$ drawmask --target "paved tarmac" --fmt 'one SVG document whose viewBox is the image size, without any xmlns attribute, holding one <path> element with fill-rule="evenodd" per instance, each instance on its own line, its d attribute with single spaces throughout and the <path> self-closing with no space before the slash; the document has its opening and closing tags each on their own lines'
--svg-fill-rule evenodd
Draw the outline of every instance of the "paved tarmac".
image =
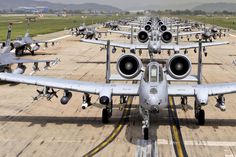
<svg viewBox="0 0 236 157">
<path fill-rule="evenodd" d="M 73 92 L 73 96 L 68 105 L 64 106 L 60 104 L 60 98 L 64 91 L 58 91 L 59 99 L 54 98 L 50 101 L 43 99 L 33 102 L 32 97 L 37 95 L 36 89 L 40 89 L 40 87 L 30 86 L 18 84 L 8 84 L 2 83 L 0 90 L 0 156 L 6 157 L 19 156 L 55 156 L 59 157 L 70 156 L 82 156 L 86 154 L 95 147 L 103 142 L 116 128 L 124 111 L 119 110 L 119 98 L 115 97 L 114 102 L 115 105 L 113 115 L 108 125 L 102 125 L 101 120 L 102 105 L 97 104 L 85 110 L 81 110 L 82 94 Z M 227 109 L 224 113 L 215 107 L 216 102 L 214 97 L 209 99 L 209 104 L 204 108 L 206 113 L 206 122 L 205 126 L 198 126 L 194 118 L 193 103 L 193 98 L 189 98 L 189 110 L 185 113 L 179 105 L 180 101 L 178 97 L 174 99 L 184 145 L 187 155 L 191 157 L 232 157 L 236 156 L 236 103 L 235 95 L 226 95 L 226 105 Z M 133 99 L 128 123 L 124 124 L 122 130 L 113 141 L 95 155 L 99 157 L 117 157 L 146 156 L 139 153 L 148 151 L 155 155 L 153 156 L 166 157 L 176 156 L 172 135 L 169 115 L 167 109 L 151 116 L 150 135 L 150 141 L 145 144 L 142 140 L 141 123 L 142 119 L 139 115 L 138 106 L 138 99 L 137 97 Z M 68 37 L 57 42 L 56 46 L 45 49 L 42 48 L 35 56 L 25 56 L 25 58 L 44 59 L 51 59 L 60 58 L 62 62 L 46 71 L 40 71 L 36 75 L 78 80 L 98 82 L 105 82 L 105 64 L 95 63 L 105 61 L 106 51 L 100 51 L 100 46 L 92 45 L 79 42 L 79 38 L 73 37 Z M 236 82 L 236 66 L 232 63 L 236 58 L 236 39 L 233 35 L 219 40 L 227 40 L 231 42 L 230 45 L 211 48 L 207 48 L 208 56 L 203 58 L 203 62 L 210 65 L 204 65 L 203 69 L 204 83 L 229 82 Z M 39 36 L 36 39 L 50 39 L 68 35 L 68 31 Z M 118 41 L 128 41 L 128 39 L 120 38 L 119 35 L 103 36 L 103 39 L 110 39 Z M 192 62 L 197 62 L 197 55 L 191 49 L 188 54 Z M 121 50 L 118 50 L 116 54 L 112 54 L 112 61 L 115 61 L 121 54 Z M 160 55 L 154 57 L 163 58 L 169 58 L 165 51 Z M 92 102 L 98 103 L 98 96 L 92 96 Z M 148 54 L 143 51 L 142 58 L 148 58 Z M 112 73 L 116 72 L 115 64 L 112 64 Z M 193 73 L 196 73 L 197 65 L 193 65 Z M 31 64 L 25 74 L 31 73 Z M 193 36 L 191 39 L 195 40 Z"/>
</svg>

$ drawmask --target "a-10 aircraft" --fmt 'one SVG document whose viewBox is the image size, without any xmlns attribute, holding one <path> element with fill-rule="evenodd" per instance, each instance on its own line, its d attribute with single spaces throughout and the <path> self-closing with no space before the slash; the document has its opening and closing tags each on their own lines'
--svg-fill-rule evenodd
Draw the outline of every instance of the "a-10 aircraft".
<svg viewBox="0 0 236 157">
<path fill-rule="evenodd" d="M 224 98 L 223 95 L 227 94 L 236 93 L 236 83 L 221 83 L 211 84 L 189 85 L 177 85 L 169 84 L 167 77 L 168 75 L 177 80 L 187 78 L 191 71 L 191 61 L 184 55 L 176 54 L 171 57 L 164 68 L 155 61 L 151 61 L 146 67 L 144 72 L 141 60 L 133 54 L 124 54 L 117 60 L 117 70 L 120 75 L 121 76 L 126 79 L 132 79 L 141 74 L 141 78 L 139 82 L 135 84 L 123 83 L 118 84 L 112 83 L 107 84 L 103 83 L 86 82 L 82 81 L 51 78 L 36 76 L 29 76 L 4 73 L 0 73 L 0 80 L 39 86 L 43 86 L 45 90 L 39 93 L 55 95 L 55 92 L 49 92 L 50 89 L 60 89 L 64 90 L 64 95 L 61 99 L 61 103 L 65 105 L 68 103 L 72 96 L 71 91 L 79 92 L 84 94 L 82 106 L 83 109 L 87 108 L 91 103 L 89 94 L 94 94 L 99 96 L 99 101 L 104 107 L 102 111 L 102 123 L 108 123 L 109 119 L 112 115 L 113 105 L 113 97 L 116 96 L 124 97 L 129 96 L 139 96 L 140 112 L 143 118 L 142 127 L 144 138 L 146 141 L 149 136 L 149 115 L 151 111 L 160 111 L 163 109 L 168 107 L 168 102 L 169 96 L 180 97 L 194 97 L 195 99 L 194 107 L 195 111 L 195 115 L 199 125 L 204 125 L 205 121 L 205 113 L 203 107 L 208 104 L 209 96 L 218 96 L 217 100 L 218 106 L 221 110 L 225 110 Z M 186 100 L 181 102 L 186 103 Z"/>
<path fill-rule="evenodd" d="M 174 52 L 179 54 L 180 50 L 184 50 L 185 55 L 188 51 L 188 49 L 194 49 L 195 53 L 198 50 L 196 50 L 199 46 L 199 44 L 197 43 L 179 44 L 171 43 L 172 39 L 172 33 L 168 31 L 154 30 L 153 30 L 149 33 L 146 31 L 140 31 L 137 36 L 138 39 L 140 43 L 124 43 L 112 42 L 109 44 L 113 47 L 112 52 L 114 53 L 116 52 L 116 48 L 122 48 L 122 52 L 125 52 L 125 49 L 129 49 L 131 53 L 135 53 L 137 49 L 138 51 L 139 49 L 139 53 L 142 53 L 142 50 L 148 50 L 150 56 L 153 57 L 153 54 L 160 54 L 163 50 L 167 50 L 169 55 L 170 55 L 171 51 L 175 51 Z M 230 43 L 226 41 L 227 42 L 218 42 L 204 43 L 202 44 L 205 55 L 207 55 L 206 48 L 207 47 L 212 46 L 216 46 L 228 44 Z M 107 45 L 107 41 L 81 39 L 80 41 L 88 43 L 97 44 L 105 46 Z M 166 44 L 161 44 L 164 43 Z"/>
<path fill-rule="evenodd" d="M 22 74 L 25 72 L 26 68 L 25 63 L 32 63 L 34 64 L 32 68 L 33 72 L 39 71 L 38 63 L 46 63 L 44 69 L 46 69 L 51 65 L 57 64 L 57 63 L 59 60 L 58 59 L 54 60 L 38 60 L 24 59 L 16 57 L 15 55 L 10 52 L 12 48 L 11 43 L 10 45 L 11 40 L 10 37 L 11 39 L 12 24 L 11 24 L 8 26 L 7 39 L 5 43 L 5 45 L 3 48 L 0 52 L 0 72 L 5 72 L 17 74 Z M 12 71 L 11 65 L 16 64 L 18 65 L 16 69 Z"/>
</svg>

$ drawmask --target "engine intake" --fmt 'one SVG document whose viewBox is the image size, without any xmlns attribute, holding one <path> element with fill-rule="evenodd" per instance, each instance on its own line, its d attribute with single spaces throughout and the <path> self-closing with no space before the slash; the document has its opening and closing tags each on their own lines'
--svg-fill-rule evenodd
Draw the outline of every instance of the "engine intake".
<svg viewBox="0 0 236 157">
<path fill-rule="evenodd" d="M 162 21 L 159 21 L 158 24 L 160 26 L 164 24 Z"/>
<path fill-rule="evenodd" d="M 151 20 L 147 22 L 147 25 L 152 25 L 152 21 Z"/>
<path fill-rule="evenodd" d="M 167 67 L 168 74 L 173 78 L 176 79 L 183 79 L 189 75 L 191 71 L 192 65 L 191 67 L 191 62 L 186 56 L 181 54 L 176 54 L 178 55 L 175 55 L 168 60 Z"/>
<path fill-rule="evenodd" d="M 145 31 L 140 31 L 138 34 L 138 38 L 139 42 L 144 43 L 145 43 L 149 40 L 149 36 L 147 32 Z"/>
<path fill-rule="evenodd" d="M 130 79 L 134 78 L 139 75 L 140 71 L 141 73 L 142 64 L 141 60 L 133 54 L 126 54 L 122 55 L 118 60 L 117 65 L 117 70 L 120 75 L 125 78 Z"/>
<path fill-rule="evenodd" d="M 151 30 L 151 25 L 148 24 L 144 27 L 145 31 L 150 32 Z"/>
<path fill-rule="evenodd" d="M 164 43 L 170 43 L 171 42 L 173 37 L 171 32 L 167 31 L 166 31 L 162 33 L 162 38 L 161 38 Z"/>
<path fill-rule="evenodd" d="M 165 25 L 161 25 L 160 27 L 160 31 L 163 32 L 167 31 L 167 26 Z"/>
</svg>

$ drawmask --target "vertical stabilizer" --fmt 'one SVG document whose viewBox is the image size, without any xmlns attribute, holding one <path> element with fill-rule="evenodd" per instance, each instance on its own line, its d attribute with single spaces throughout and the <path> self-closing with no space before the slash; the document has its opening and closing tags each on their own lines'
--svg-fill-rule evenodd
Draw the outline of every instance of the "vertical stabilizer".
<svg viewBox="0 0 236 157">
<path fill-rule="evenodd" d="M 9 23 L 7 34 L 6 42 L 6 46 L 10 46 L 11 39 L 12 27 L 12 23 Z"/>
</svg>

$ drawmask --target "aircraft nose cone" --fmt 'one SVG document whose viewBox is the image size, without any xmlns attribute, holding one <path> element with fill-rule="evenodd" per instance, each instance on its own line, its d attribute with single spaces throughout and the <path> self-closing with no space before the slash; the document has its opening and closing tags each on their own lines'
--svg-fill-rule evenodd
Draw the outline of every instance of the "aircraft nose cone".
<svg viewBox="0 0 236 157">
<path fill-rule="evenodd" d="M 152 105 L 158 105 L 159 103 L 159 99 L 157 97 L 153 96 L 151 98 L 150 96 L 148 100 L 147 101 L 148 105 L 154 106 Z"/>
<path fill-rule="evenodd" d="M 154 44 L 153 49 L 157 51 L 158 50 L 158 46 L 156 44 L 155 46 Z"/>
</svg>

